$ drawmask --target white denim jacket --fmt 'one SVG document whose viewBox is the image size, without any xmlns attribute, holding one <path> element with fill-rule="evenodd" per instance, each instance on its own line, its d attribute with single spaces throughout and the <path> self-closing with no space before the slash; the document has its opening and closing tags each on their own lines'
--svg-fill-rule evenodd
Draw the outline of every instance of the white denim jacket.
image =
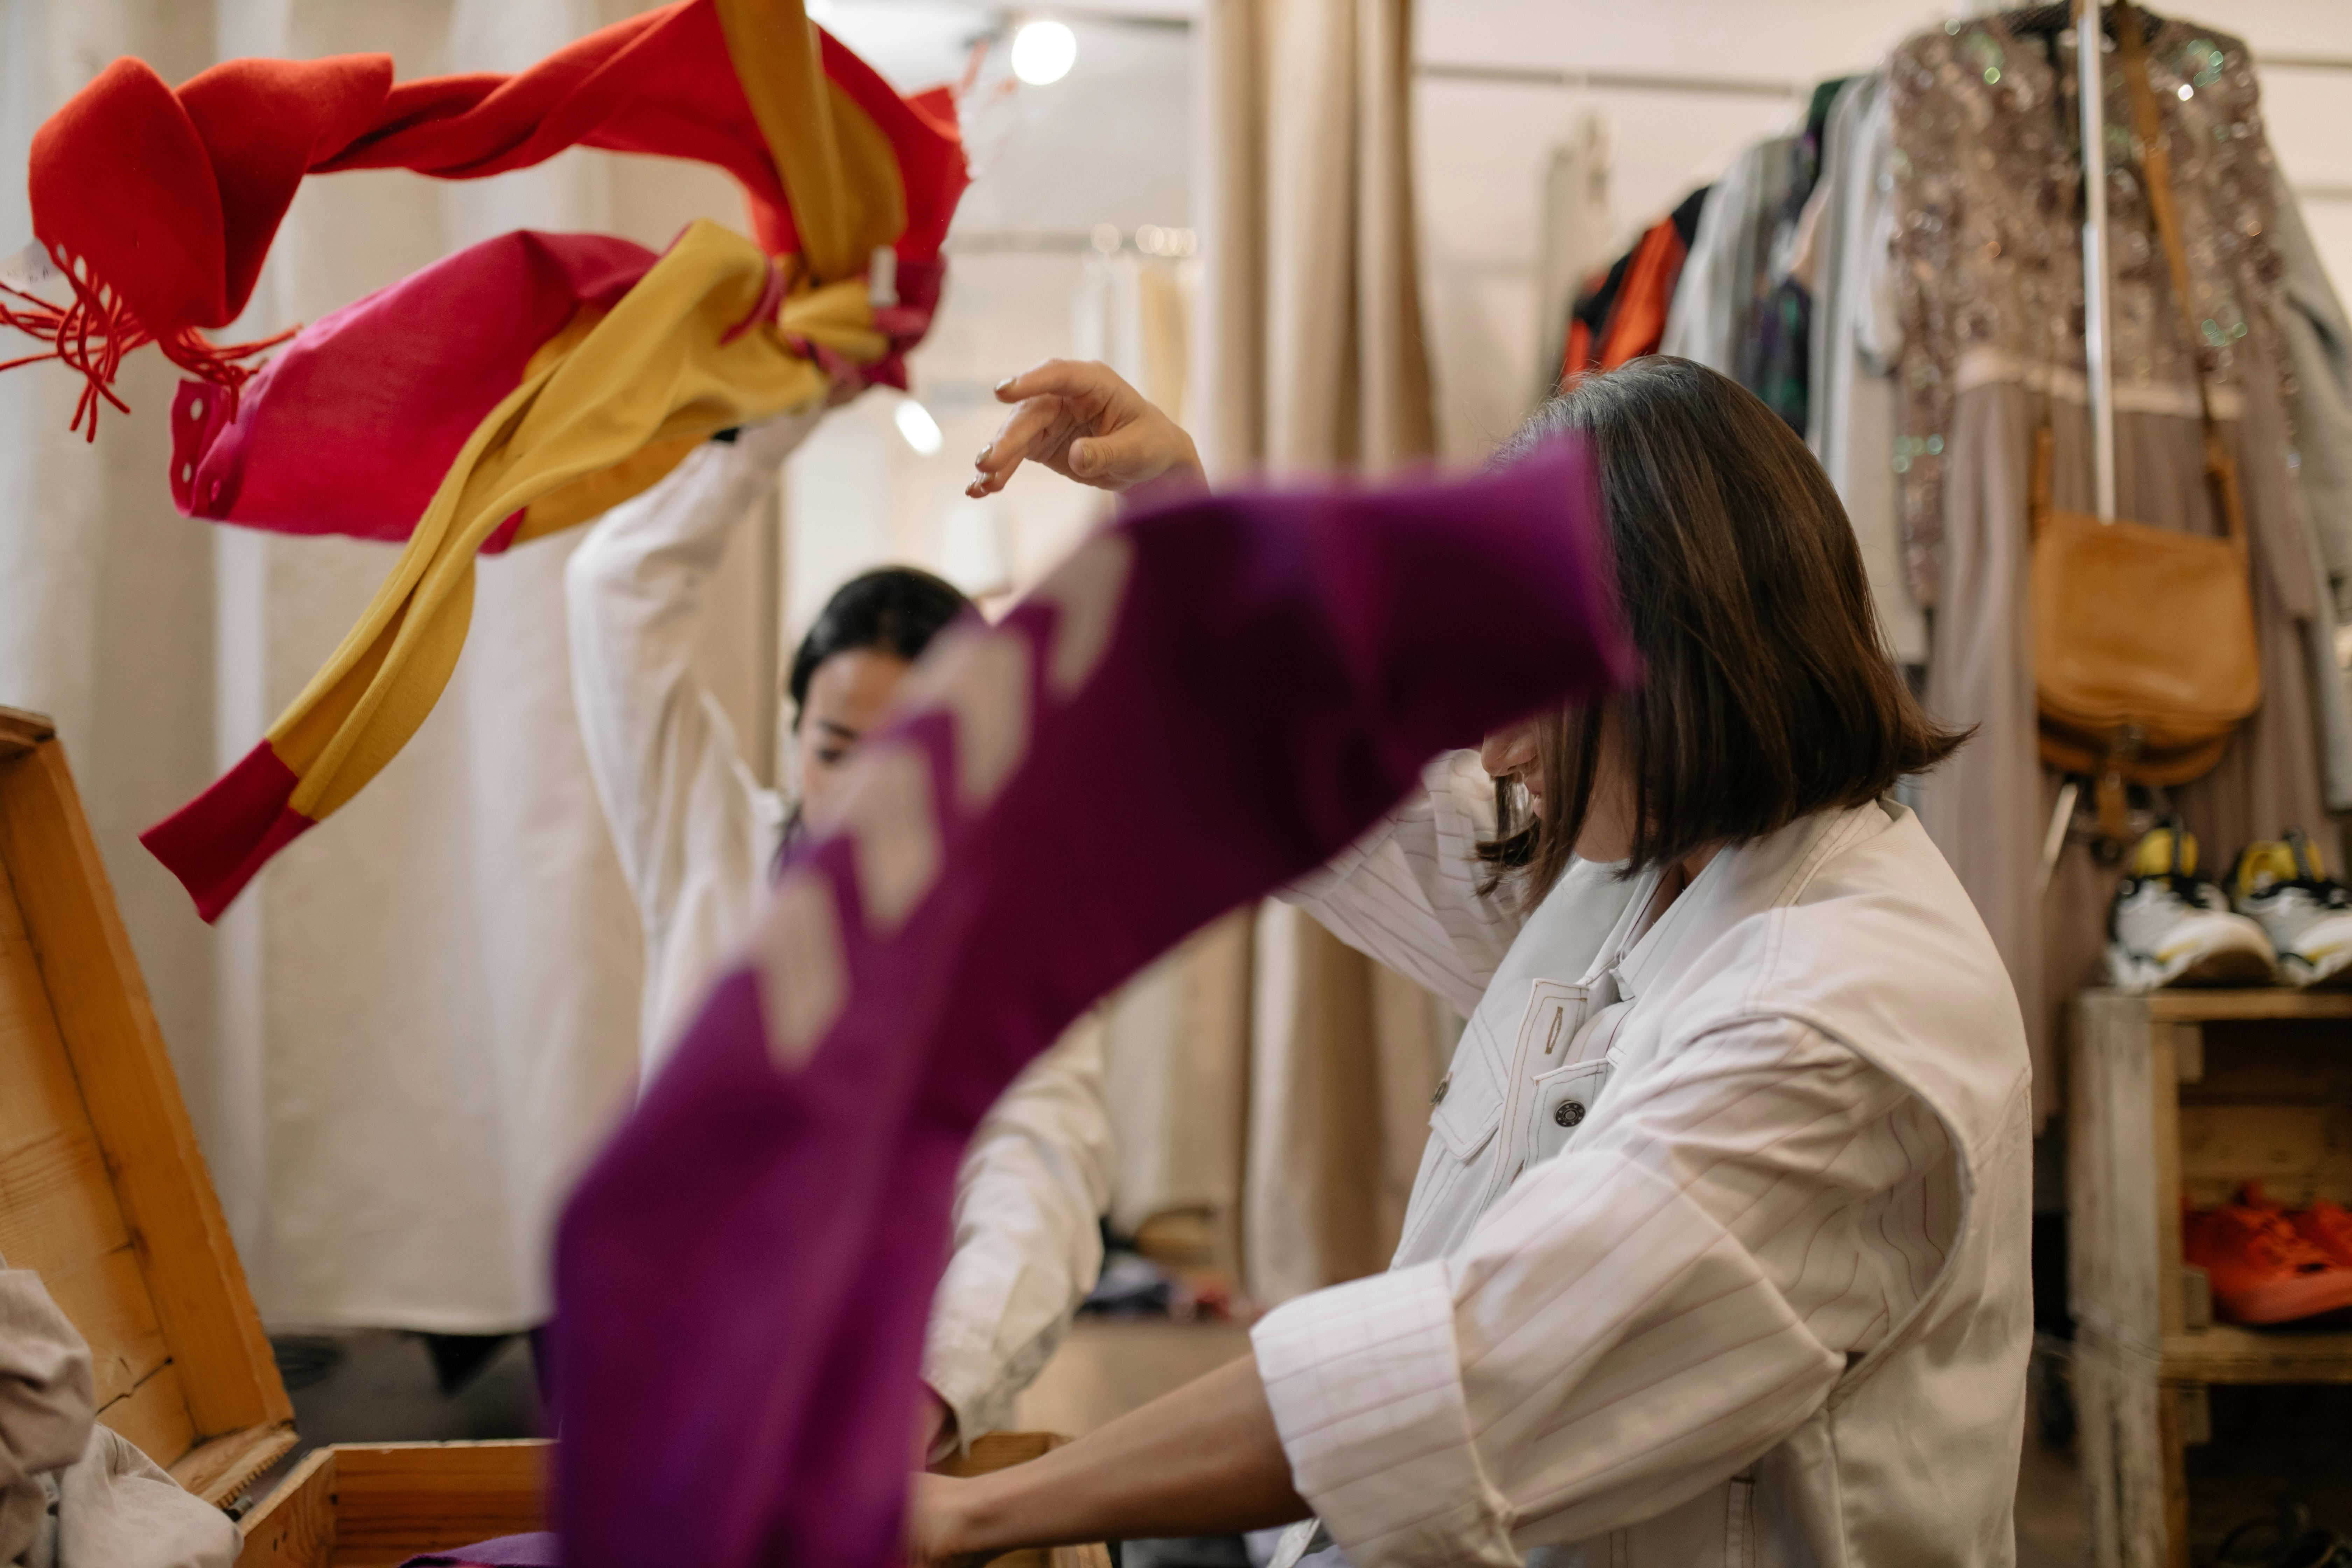
<svg viewBox="0 0 2352 1568">
<path fill-rule="evenodd" d="M 753 778 L 720 704 L 695 670 L 691 647 L 704 585 L 719 566 L 730 534 L 779 483 L 779 464 L 816 421 L 814 414 L 745 431 L 737 444 L 706 443 L 661 483 L 599 520 L 572 557 L 566 574 L 574 695 L 594 782 L 645 927 L 646 948 L 641 1036 L 645 1076 L 649 1079 L 722 966 L 746 941 L 787 818 L 784 800 Z M 1054 1351 L 1101 1268 L 1098 1218 L 1108 1205 L 1113 1156 L 1098 1027 L 1089 1016 L 1024 1071 L 978 1127 L 957 1179 L 952 1257 L 934 1299 L 923 1378 L 954 1413 L 965 1440 L 1010 1422 L 1014 1399 Z"/>
<path fill-rule="evenodd" d="M 1721 854 L 1644 930 L 1659 879 L 1580 862 L 1523 919 L 1506 889 L 1486 892 L 1471 847 L 1492 831 L 1492 785 L 1472 754 L 1433 763 L 1426 791 L 1292 896 L 1343 937 L 1467 1010 L 1391 1271 L 1286 1302 L 1257 1325 L 1255 1353 L 1297 1488 L 1355 1568 L 1445 1563 L 1642 1568 L 1763 1563 L 1846 1568 L 2010 1563 L 2030 1323 L 2029 1071 L 2021 1018 L 2005 972 L 1965 893 L 1909 812 L 1887 804 L 1825 813 Z M 1300 1526 L 1277 1563 L 1323 1545 Z"/>
</svg>

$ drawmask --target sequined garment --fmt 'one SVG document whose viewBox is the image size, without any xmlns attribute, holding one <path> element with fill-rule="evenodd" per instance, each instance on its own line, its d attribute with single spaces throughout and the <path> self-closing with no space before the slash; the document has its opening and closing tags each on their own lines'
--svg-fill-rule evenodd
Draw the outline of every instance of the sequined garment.
<svg viewBox="0 0 2352 1568">
<path fill-rule="evenodd" d="M 1999 16 L 1951 21 L 1907 40 L 1890 58 L 1897 186 L 1896 289 L 1906 336 L 1897 368 L 1900 400 L 1894 465 L 1900 478 L 1906 567 L 1920 605 L 1937 603 L 1947 440 L 1963 378 L 2031 380 L 2083 374 L 2084 310 L 2080 237 L 2080 147 L 2074 36 L 2014 32 Z M 2175 193 L 2210 384 L 2233 384 L 2247 357 L 2236 346 L 2252 331 L 2273 343 L 2281 261 L 2272 241 L 2272 166 L 2252 58 L 2241 40 L 2187 21 L 2161 21 L 2147 45 L 2151 79 L 2171 155 Z M 2120 60 L 2111 49 L 2104 74 L 2113 279 L 2111 366 L 2116 385 L 2188 385 L 2191 375 L 2162 247 L 2150 215 L 2133 143 L 2130 100 Z M 2277 353 L 2262 353 L 2252 363 L 2280 364 Z"/>
</svg>

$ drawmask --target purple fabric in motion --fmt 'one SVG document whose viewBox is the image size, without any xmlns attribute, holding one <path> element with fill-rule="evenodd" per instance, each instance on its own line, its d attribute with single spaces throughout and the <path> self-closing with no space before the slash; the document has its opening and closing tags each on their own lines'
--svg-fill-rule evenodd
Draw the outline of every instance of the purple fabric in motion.
<svg viewBox="0 0 2352 1568">
<path fill-rule="evenodd" d="M 173 403 L 172 487 L 176 506 L 185 515 L 289 533 L 338 535 L 405 542 L 457 456 L 485 416 L 520 384 L 531 354 L 584 307 L 608 310 L 655 264 L 656 255 L 633 242 L 604 236 L 517 231 L 471 246 L 307 326 L 271 359 L 235 399 L 210 380 L 184 380 Z M 500 552 L 513 531 L 504 527 L 483 550 Z"/>
<path fill-rule="evenodd" d="M 1585 454 L 1563 443 L 1493 476 L 1392 489 L 1234 496 L 1149 511 L 1088 542 L 994 630 L 968 623 L 940 640 L 912 679 L 929 702 L 860 749 L 845 831 L 794 848 L 744 963 L 719 982 L 667 1068 L 575 1190 L 560 1227 L 552 1363 L 562 1433 L 555 1494 L 570 1568 L 635 1568 L 647 1562 L 872 1568 L 897 1562 L 922 1324 L 944 1259 L 954 1169 L 972 1127 L 1016 1072 L 1089 1003 L 1215 915 L 1297 877 L 1345 846 L 1405 792 L 1428 757 L 1511 719 L 1630 678 L 1633 663 L 1610 601 L 1597 493 Z"/>
<path fill-rule="evenodd" d="M 537 1532 L 499 1538 L 445 1552 L 423 1554 L 407 1559 L 400 1568 L 561 1568 L 562 1561 L 557 1536 L 551 1532 Z"/>
</svg>

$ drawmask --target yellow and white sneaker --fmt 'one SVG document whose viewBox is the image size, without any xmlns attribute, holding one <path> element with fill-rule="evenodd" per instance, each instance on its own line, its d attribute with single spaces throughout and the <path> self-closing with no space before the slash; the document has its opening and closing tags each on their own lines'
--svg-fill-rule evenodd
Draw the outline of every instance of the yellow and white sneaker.
<svg viewBox="0 0 2352 1568">
<path fill-rule="evenodd" d="M 2328 877 L 2320 852 L 2299 829 L 2290 829 L 2284 840 L 2255 842 L 2242 852 L 2230 879 L 2234 910 L 2261 923 L 2275 952 L 2282 978 L 2298 988 L 2352 986 L 2352 889 Z"/>
<path fill-rule="evenodd" d="M 2221 887 L 2197 873 L 2197 841 L 2175 819 L 2146 834 L 2135 850 L 2131 873 L 2118 886 L 2110 912 L 2106 963 L 2110 983 L 2121 990 L 2142 992 L 2171 986 L 2238 986 L 2269 984 L 2277 979 L 2274 949 L 2263 923 L 2233 910 Z"/>
</svg>

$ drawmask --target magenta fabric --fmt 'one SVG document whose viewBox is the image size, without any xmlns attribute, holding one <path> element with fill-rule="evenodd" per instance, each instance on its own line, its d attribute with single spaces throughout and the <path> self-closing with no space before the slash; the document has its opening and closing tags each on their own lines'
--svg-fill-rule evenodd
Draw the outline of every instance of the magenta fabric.
<svg viewBox="0 0 2352 1568">
<path fill-rule="evenodd" d="M 552 1532 L 537 1532 L 494 1539 L 446 1552 L 423 1554 L 407 1559 L 400 1568 L 561 1568 L 562 1561 L 557 1538 Z"/>
<path fill-rule="evenodd" d="M 211 381 L 184 380 L 173 407 L 172 495 L 183 514 L 292 533 L 336 534 L 404 542 L 463 446 L 487 415 L 519 384 L 531 355 L 583 306 L 609 310 L 655 264 L 655 253 L 626 240 L 602 236 L 516 231 L 467 247 L 304 328 L 234 397 Z"/>
<path fill-rule="evenodd" d="M 837 837 L 793 847 L 781 886 L 815 886 L 837 913 L 846 1002 L 800 1067 L 780 1067 L 764 1021 L 761 977 L 823 945 L 782 949 L 784 925 L 767 920 L 746 963 L 719 980 L 673 1058 L 574 1191 L 559 1228 L 551 1363 L 561 1425 L 556 1515 L 572 1568 L 632 1568 L 647 1562 L 877 1568 L 897 1559 L 922 1326 L 944 1261 L 954 1172 L 973 1126 L 1016 1072 L 1094 1000 L 1212 918 L 1303 874 L 1355 838 L 1413 784 L 1425 759 L 1517 717 L 1631 679 L 1634 666 L 1611 605 L 1597 492 L 1583 452 L 1560 443 L 1502 473 L 1385 491 L 1264 494 L 1195 501 L 1146 513 L 1092 541 L 1001 625 L 1029 646 L 1027 743 L 999 795 L 968 815 L 961 770 L 990 751 L 940 710 L 917 712 L 860 752 L 869 771 L 893 738 L 920 749 L 938 833 L 938 874 L 891 933 L 868 928 L 854 841 Z M 1094 626 L 1108 623 L 1106 651 L 1075 691 L 1056 684 Z M 765 1010 L 787 1017 L 795 998 L 769 994 Z"/>
</svg>

